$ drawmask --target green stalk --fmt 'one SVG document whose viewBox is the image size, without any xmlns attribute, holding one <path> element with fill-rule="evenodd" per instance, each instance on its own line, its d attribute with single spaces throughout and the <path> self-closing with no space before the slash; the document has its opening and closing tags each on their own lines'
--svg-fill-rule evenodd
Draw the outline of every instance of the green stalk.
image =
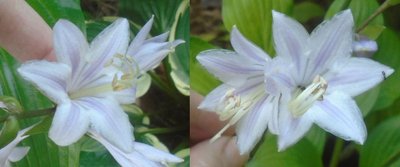
<svg viewBox="0 0 400 167">
<path fill-rule="evenodd" d="M 335 144 L 331 160 L 329 166 L 330 167 L 337 167 L 338 163 L 339 165 L 340 155 L 343 148 L 344 142 L 342 139 L 337 138 Z"/>
<path fill-rule="evenodd" d="M 172 133 L 185 130 L 186 129 L 188 128 L 186 127 L 175 127 L 171 128 L 154 128 L 150 129 L 138 130 L 137 133 L 146 134 L 144 133 L 159 134 L 165 134 Z"/>
<path fill-rule="evenodd" d="M 45 109 L 36 111 L 28 112 L 24 112 L 20 114 L 11 114 L 1 117 L 0 118 L 0 123 L 2 123 L 7 120 L 8 117 L 10 116 L 14 116 L 18 118 L 19 119 L 33 118 L 34 117 L 44 116 L 48 115 L 53 114 L 55 109 L 53 108 L 49 108 L 51 109 Z"/>
<path fill-rule="evenodd" d="M 356 32 L 358 33 L 360 32 L 367 27 L 370 22 L 380 14 L 384 11 L 391 6 L 390 1 L 391 0 L 387 0 L 380 6 L 379 7 L 379 8 L 363 22 L 359 28 L 357 28 Z"/>
</svg>

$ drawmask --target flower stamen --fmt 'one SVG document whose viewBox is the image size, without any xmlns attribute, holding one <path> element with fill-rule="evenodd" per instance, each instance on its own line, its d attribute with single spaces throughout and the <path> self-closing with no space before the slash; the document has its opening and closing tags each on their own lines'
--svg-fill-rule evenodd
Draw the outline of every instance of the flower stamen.
<svg viewBox="0 0 400 167">
<path fill-rule="evenodd" d="M 294 96 L 295 98 L 290 101 L 288 105 L 290 111 L 294 117 L 298 117 L 302 115 L 309 110 L 316 100 L 323 100 L 323 96 L 326 91 L 328 84 L 327 86 L 327 81 L 323 78 L 321 76 L 317 75 L 311 84 L 303 90 L 299 88 L 295 90 Z"/>
<path fill-rule="evenodd" d="M 210 142 L 214 142 L 216 140 L 221 137 L 221 136 L 229 127 L 234 125 L 235 124 L 249 111 L 250 111 L 252 104 L 256 101 L 258 101 L 262 94 L 258 93 L 250 94 L 252 96 L 243 96 L 243 99 L 240 95 L 235 95 L 235 89 L 231 88 L 233 89 L 228 90 L 225 94 L 221 99 L 220 105 L 217 113 L 219 116 L 219 120 L 224 121 L 230 119 L 228 123 L 210 140 Z"/>
</svg>

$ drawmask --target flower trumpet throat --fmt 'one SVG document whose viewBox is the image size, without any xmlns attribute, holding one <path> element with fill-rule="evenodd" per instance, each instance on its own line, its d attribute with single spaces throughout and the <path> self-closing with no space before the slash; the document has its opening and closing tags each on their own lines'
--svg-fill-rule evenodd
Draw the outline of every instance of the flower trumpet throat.
<svg viewBox="0 0 400 167">
<path fill-rule="evenodd" d="M 68 94 L 71 99 L 77 99 L 81 97 L 91 96 L 96 94 L 116 91 L 120 91 L 122 90 L 131 88 L 135 83 L 136 76 L 140 75 L 139 74 L 139 70 L 138 67 L 134 61 L 133 60 L 133 59 L 128 56 L 120 54 L 116 54 L 111 60 L 104 65 L 104 68 L 114 68 L 118 70 L 114 75 L 112 82 L 97 86 L 88 88 L 82 89 L 78 91 L 74 91 L 69 93 Z M 136 66 L 136 69 L 132 68 Z"/>
<path fill-rule="evenodd" d="M 326 91 L 328 85 L 326 80 L 322 77 L 318 75 L 317 75 L 311 84 L 303 90 L 302 88 L 297 88 L 294 92 L 294 98 L 289 102 L 288 107 L 289 110 L 295 118 L 301 116 L 310 109 L 313 105 L 315 101 L 319 100 L 323 100 L 323 96 Z"/>
</svg>

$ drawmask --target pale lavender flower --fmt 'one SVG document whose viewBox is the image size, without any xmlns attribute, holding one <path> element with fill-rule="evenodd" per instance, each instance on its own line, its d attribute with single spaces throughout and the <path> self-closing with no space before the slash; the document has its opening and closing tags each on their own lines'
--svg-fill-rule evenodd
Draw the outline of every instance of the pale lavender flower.
<svg viewBox="0 0 400 167">
<path fill-rule="evenodd" d="M 148 38 L 152 25 L 154 21 L 154 15 L 142 28 L 137 34 L 129 46 L 126 55 L 122 61 L 126 61 L 121 63 L 121 59 L 114 59 L 114 65 L 118 66 L 125 71 L 125 75 L 119 75 L 118 78 L 129 78 L 129 77 L 133 78 L 135 82 L 142 77 L 147 71 L 151 70 L 157 66 L 169 53 L 173 52 L 176 46 L 185 42 L 182 40 L 175 40 L 171 42 L 166 41 L 168 37 L 169 33 L 167 32 L 160 35 L 154 37 Z M 137 94 L 136 90 L 138 85 L 134 82 L 129 89 L 122 90 L 117 93 L 117 97 L 120 102 L 125 103 L 130 103 L 134 102 Z M 150 82 L 146 83 L 143 83 L 149 86 Z M 124 98 L 127 96 L 131 96 L 131 98 Z"/>
<path fill-rule="evenodd" d="M 238 122 L 236 129 L 239 149 L 241 153 L 249 152 L 255 145 L 267 128 L 274 134 L 278 135 L 278 142 L 279 150 L 283 150 L 301 139 L 314 123 L 329 132 L 346 140 L 352 140 L 362 144 L 366 137 L 366 129 L 359 109 L 352 97 L 356 96 L 376 85 L 392 73 L 393 69 L 366 58 L 351 57 L 353 37 L 353 20 L 350 10 L 346 10 L 320 25 L 310 34 L 296 21 L 280 13 L 273 11 L 273 34 L 277 56 L 271 60 L 265 53 L 242 37 L 235 28 L 233 28 L 231 42 L 236 52 L 232 52 L 217 50 L 202 52 L 197 59 L 212 73 L 225 83 L 211 92 L 198 108 L 216 112 L 224 119 L 232 118 L 227 127 Z"/>
<path fill-rule="evenodd" d="M 54 117 L 49 133 L 49 137 L 57 144 L 63 146 L 69 145 L 75 142 L 79 139 L 91 128 L 102 135 L 119 148 L 126 151 L 131 151 L 131 147 L 126 147 L 126 143 L 130 143 L 133 139 L 133 128 L 129 121 L 127 114 L 121 108 L 118 100 L 115 97 L 117 91 L 129 88 L 120 85 L 128 80 L 118 79 L 114 77 L 119 71 L 109 68 L 108 62 L 117 55 L 124 55 L 128 47 L 129 37 L 129 25 L 127 19 L 118 19 L 112 24 L 100 33 L 89 45 L 81 31 L 74 25 L 70 22 L 65 20 L 59 20 L 54 27 L 54 45 L 57 62 L 51 62 L 43 60 L 24 63 L 18 70 L 21 75 L 40 89 L 51 100 L 57 104 L 57 108 Z M 132 101 L 134 100 L 132 96 L 126 96 Z"/>
<path fill-rule="evenodd" d="M 167 163 L 175 163 L 182 162 L 182 159 L 171 154 L 157 149 L 149 145 L 137 142 L 131 141 L 132 145 L 132 151 L 126 152 L 116 147 L 106 139 L 101 136 L 95 132 L 89 131 L 89 136 L 96 140 L 104 146 L 111 154 L 118 163 L 123 167 L 161 167 L 166 166 Z"/>
<path fill-rule="evenodd" d="M 30 136 L 24 134 L 32 128 L 33 127 L 29 127 L 20 131 L 19 131 L 15 139 L 7 145 L 4 147 L 0 149 L 0 166 L 5 167 L 11 167 L 11 163 L 9 162 L 15 162 L 19 161 L 24 157 L 26 156 L 30 148 L 28 147 L 17 147 L 18 144 L 23 140 L 28 137 Z"/>
</svg>

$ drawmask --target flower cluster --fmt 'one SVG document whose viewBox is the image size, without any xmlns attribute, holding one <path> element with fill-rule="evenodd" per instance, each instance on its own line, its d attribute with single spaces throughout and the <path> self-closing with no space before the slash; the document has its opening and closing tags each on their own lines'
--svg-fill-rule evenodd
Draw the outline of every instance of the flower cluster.
<svg viewBox="0 0 400 167">
<path fill-rule="evenodd" d="M 148 39 L 148 37 L 153 21 L 152 17 L 143 27 L 129 45 L 130 35 L 129 24 L 126 19 L 118 19 L 104 30 L 89 44 L 81 31 L 77 27 L 67 20 L 59 20 L 54 27 L 54 48 L 57 61 L 53 62 L 41 60 L 24 63 L 18 70 L 22 77 L 32 83 L 57 105 L 53 121 L 48 135 L 57 145 L 66 146 L 77 142 L 83 135 L 87 134 L 102 143 L 112 154 L 116 160 L 124 166 L 145 166 L 137 164 L 146 164 L 149 160 L 154 163 L 177 162 L 183 161 L 167 153 L 163 153 L 153 148 L 144 151 L 136 148 L 149 148 L 150 146 L 134 143 L 133 128 L 129 121 L 128 116 L 122 109 L 121 104 L 134 103 L 136 96 L 137 80 L 147 71 L 158 65 L 162 59 L 184 41 L 178 40 L 167 42 L 168 32 Z"/>
<path fill-rule="evenodd" d="M 296 21 L 279 12 L 273 11 L 273 36 L 275 44 L 276 57 L 272 58 L 261 49 L 246 39 L 235 26 L 231 33 L 231 43 L 235 51 L 218 49 L 201 52 L 197 57 L 198 61 L 211 73 L 224 82 L 206 96 L 199 108 L 208 111 L 216 112 L 222 120 L 230 120 L 227 124 L 213 139 L 217 139 L 228 127 L 236 125 L 237 143 L 241 154 L 250 152 L 263 135 L 267 127 L 271 133 L 278 135 L 278 149 L 283 150 L 292 145 L 302 138 L 314 123 L 325 130 L 346 140 L 352 140 L 362 144 L 366 138 L 366 128 L 360 111 L 353 98 L 378 84 L 388 76 L 393 73 L 393 69 L 364 57 L 351 57 L 354 35 L 353 28 L 354 24 L 352 15 L 350 10 L 345 10 L 328 21 L 321 24 L 310 34 Z"/>
</svg>

